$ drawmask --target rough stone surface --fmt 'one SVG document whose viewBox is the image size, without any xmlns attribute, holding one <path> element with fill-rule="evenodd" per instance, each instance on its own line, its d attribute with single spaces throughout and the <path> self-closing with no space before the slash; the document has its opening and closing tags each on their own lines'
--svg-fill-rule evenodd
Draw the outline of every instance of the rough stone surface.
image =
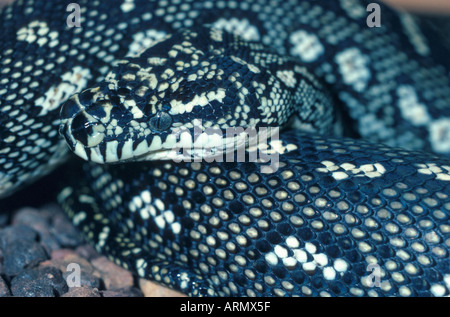
<svg viewBox="0 0 450 317">
<path fill-rule="evenodd" d="M 3 264 L 4 260 L 3 253 L 2 249 L 0 247 L 0 274 L 3 274 L 4 273 Z"/>
<path fill-rule="evenodd" d="M 143 293 L 138 289 L 133 287 L 129 288 L 124 288 L 112 290 L 106 290 L 101 292 L 103 297 L 142 297 Z"/>
<path fill-rule="evenodd" d="M 105 284 L 106 289 L 116 289 L 129 287 L 133 287 L 133 278 L 132 274 L 128 271 L 118 266 L 103 256 L 91 260 L 92 265 L 96 268 Z"/>
<path fill-rule="evenodd" d="M 50 232 L 56 239 L 61 247 L 75 247 L 82 242 L 80 236 L 73 226 L 63 214 L 59 213 L 54 213 L 52 220 L 53 220 L 52 225 Z"/>
<path fill-rule="evenodd" d="M 13 2 L 15 0 L 0 0 L 0 7 L 1 7 L 8 4 Z"/>
<path fill-rule="evenodd" d="M 40 267 L 22 271 L 19 275 L 12 279 L 11 284 L 11 291 L 14 296 L 27 297 L 51 297 L 60 296 L 68 291 L 68 287 L 60 271 L 53 267 Z"/>
<path fill-rule="evenodd" d="M 28 225 L 40 233 L 44 232 L 48 232 L 48 223 L 46 218 L 45 213 L 37 209 L 28 207 L 23 208 L 18 210 L 14 213 L 12 220 L 12 225 L 17 225 L 21 224 Z"/>
<path fill-rule="evenodd" d="M 60 212 L 60 210 L 58 206 L 54 204 L 43 206 L 43 210 L 39 210 L 32 208 L 22 208 L 13 215 L 12 223 L 18 225 L 25 225 L 34 229 L 39 235 L 39 239 L 48 252 L 64 247 L 75 247 L 81 243 L 81 237 L 64 214 Z"/>
<path fill-rule="evenodd" d="M 62 249 L 52 252 L 51 260 L 41 263 L 41 266 L 50 266 L 58 268 L 63 274 L 64 279 L 66 279 L 70 288 L 78 282 L 80 286 L 85 286 L 91 288 L 96 288 L 100 289 L 104 287 L 104 281 L 98 276 L 100 275 L 88 261 L 72 250 Z M 79 274 L 76 277 L 74 273 Z M 69 283 L 70 280 L 73 284 Z"/>
<path fill-rule="evenodd" d="M 36 209 L 32 208 L 24 208 L 16 212 L 14 216 L 13 215 L 12 223 L 17 225 L 20 224 L 29 226 L 35 230 L 39 235 L 40 240 L 45 249 L 49 252 L 60 247 L 58 243 L 55 238 L 51 235 L 49 226 L 50 226 L 48 218 L 45 213 L 43 213 Z"/>
<path fill-rule="evenodd" d="M 0 276 L 0 297 L 6 297 L 11 295 L 10 291 L 7 285 L 5 280 Z"/>
<path fill-rule="evenodd" d="M 140 278 L 139 281 L 139 286 L 145 297 L 186 297 L 185 295 L 179 292 L 175 291 L 151 281 L 144 279 Z"/>
<path fill-rule="evenodd" d="M 130 272 L 118 266 L 100 254 L 91 246 L 83 243 L 81 237 L 57 204 L 49 204 L 40 208 L 24 207 L 2 218 L 0 225 L 0 296 L 35 296 L 94 297 L 129 297 L 152 296 L 180 296 L 181 294 L 150 282 L 143 283 L 134 278 Z M 74 265 L 80 275 L 75 275 Z"/>
<path fill-rule="evenodd" d="M 6 246 L 3 251 L 4 263 L 3 262 L 4 268 L 3 269 L 5 274 L 9 276 L 14 276 L 20 273 L 23 269 L 30 268 L 38 265 L 39 263 L 48 259 L 48 255 L 44 249 L 38 242 L 27 240 L 16 240 Z"/>
<path fill-rule="evenodd" d="M 93 274 L 94 268 L 90 262 L 86 259 L 82 257 L 76 253 L 70 250 L 63 249 L 65 254 L 60 258 L 61 250 L 52 252 L 52 256 L 50 260 L 41 264 L 44 265 L 48 265 L 53 266 L 66 273 L 69 264 L 74 263 L 79 264 L 81 271 L 83 271 L 87 274 Z"/>
<path fill-rule="evenodd" d="M 0 231 L 0 249 L 5 249 L 7 245 L 8 245 L 15 241 L 21 240 L 36 241 L 38 237 L 37 232 L 30 227 L 25 225 L 17 225 L 13 226 L 7 227 Z"/>
<path fill-rule="evenodd" d="M 90 245 L 86 244 L 83 244 L 75 248 L 75 252 L 81 256 L 88 260 L 91 260 L 96 258 L 100 256 L 94 248 Z"/>
<path fill-rule="evenodd" d="M 80 286 L 82 287 L 78 287 L 72 288 L 66 293 L 61 296 L 62 297 L 101 297 L 101 295 L 98 290 L 98 289 L 85 286 Z"/>
</svg>

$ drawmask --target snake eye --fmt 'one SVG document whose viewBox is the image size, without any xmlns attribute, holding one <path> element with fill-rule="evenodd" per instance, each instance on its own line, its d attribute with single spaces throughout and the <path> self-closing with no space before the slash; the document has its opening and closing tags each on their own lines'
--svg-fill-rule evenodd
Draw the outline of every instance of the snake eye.
<svg viewBox="0 0 450 317">
<path fill-rule="evenodd" d="M 168 113 L 164 112 L 158 112 L 156 115 L 151 118 L 149 122 L 150 126 L 153 130 L 160 131 L 164 131 L 168 129 L 171 126 L 172 122 L 172 118 Z"/>
<path fill-rule="evenodd" d="M 91 116 L 83 112 L 81 112 L 73 119 L 71 127 L 72 134 L 75 139 L 81 143 L 86 147 L 93 147 L 97 145 L 104 139 L 104 135 L 105 127 L 97 120 Z"/>
</svg>

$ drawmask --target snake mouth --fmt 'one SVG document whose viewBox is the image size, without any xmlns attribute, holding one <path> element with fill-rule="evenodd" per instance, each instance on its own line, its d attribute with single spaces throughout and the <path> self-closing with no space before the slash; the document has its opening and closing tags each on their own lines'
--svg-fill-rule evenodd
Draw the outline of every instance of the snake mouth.
<svg viewBox="0 0 450 317">
<path fill-rule="evenodd" d="M 257 140 L 271 137 L 270 130 L 265 132 L 250 132 L 242 129 L 229 133 L 220 129 L 208 129 L 197 134 L 189 129 L 182 128 L 170 133 L 152 134 L 138 138 L 129 137 L 121 139 L 107 135 L 107 130 L 100 120 L 92 116 L 87 109 L 75 102 L 71 102 L 64 105 L 62 111 L 66 117 L 60 128 L 60 133 L 65 139 L 71 150 L 77 155 L 83 159 L 103 164 L 110 164 L 135 161 L 171 160 L 175 162 L 187 162 L 201 160 L 221 161 L 234 153 L 242 154 L 241 149 L 251 151 L 259 147 Z"/>
</svg>

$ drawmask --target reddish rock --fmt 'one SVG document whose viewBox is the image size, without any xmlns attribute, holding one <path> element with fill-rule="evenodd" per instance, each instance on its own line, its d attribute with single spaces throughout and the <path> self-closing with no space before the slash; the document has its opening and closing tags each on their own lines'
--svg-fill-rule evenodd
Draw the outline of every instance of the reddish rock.
<svg viewBox="0 0 450 317">
<path fill-rule="evenodd" d="M 187 296 L 179 292 L 160 285 L 154 282 L 144 279 L 140 278 L 142 279 L 139 279 L 139 286 L 145 297 L 185 297 Z"/>
<path fill-rule="evenodd" d="M 76 269 L 80 273 L 79 279 L 80 285 L 92 288 L 103 288 L 104 283 L 101 279 L 100 275 L 91 264 L 84 258 L 79 256 L 75 251 L 66 249 L 60 249 L 52 252 L 52 259 L 44 262 L 39 265 L 44 266 L 48 266 L 55 267 L 61 271 L 63 275 L 64 279 L 71 281 L 75 281 L 76 277 L 72 274 L 75 273 L 75 269 L 74 264 L 77 265 Z"/>
<path fill-rule="evenodd" d="M 58 249 L 51 252 L 51 260 L 62 260 L 65 258 L 74 257 L 79 255 L 73 250 L 69 249 Z"/>
<path fill-rule="evenodd" d="M 81 256 L 89 260 L 91 260 L 93 259 L 101 256 L 91 245 L 87 244 L 83 244 L 75 248 L 75 252 Z"/>
<path fill-rule="evenodd" d="M 92 260 L 91 262 L 95 269 L 99 272 L 100 276 L 104 282 L 107 290 L 111 289 L 115 289 L 131 287 L 133 286 L 133 277 L 131 273 L 110 261 L 106 257 L 102 256 Z"/>
<path fill-rule="evenodd" d="M 29 207 L 25 207 L 20 209 L 15 212 L 12 218 L 12 225 L 26 225 L 32 228 L 38 232 L 48 232 L 48 220 L 46 216 L 45 217 L 43 212 L 37 209 Z"/>
<path fill-rule="evenodd" d="M 71 250 L 63 249 L 59 249 L 61 250 L 56 250 L 51 253 L 52 258 L 41 265 L 50 265 L 56 267 L 63 272 L 67 272 L 69 264 L 74 263 L 78 264 L 81 270 L 87 274 L 93 274 L 95 269 L 89 261 L 84 258 L 80 256 L 75 252 Z"/>
<path fill-rule="evenodd" d="M 100 293 L 99 293 L 98 289 L 85 286 L 80 286 L 82 287 L 76 287 L 72 288 L 66 293 L 61 296 L 62 297 L 101 297 Z"/>
<path fill-rule="evenodd" d="M 13 2 L 15 0 L 0 0 L 0 8 L 8 4 Z"/>
</svg>

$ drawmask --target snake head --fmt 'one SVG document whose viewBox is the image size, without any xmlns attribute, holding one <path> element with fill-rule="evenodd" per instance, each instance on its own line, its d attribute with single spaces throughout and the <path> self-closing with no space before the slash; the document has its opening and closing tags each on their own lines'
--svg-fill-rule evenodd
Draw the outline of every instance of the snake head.
<svg viewBox="0 0 450 317">
<path fill-rule="evenodd" d="M 261 136 L 261 130 L 265 137 L 270 134 L 267 129 L 255 130 L 262 127 L 281 126 L 292 112 L 285 102 L 294 99 L 295 91 L 282 82 L 267 65 L 271 63 L 280 68 L 277 57 L 260 45 L 251 45 L 234 35 L 214 29 L 203 27 L 192 30 L 181 30 L 158 42 L 137 56 L 119 60 L 103 82 L 69 99 L 61 110 L 62 125 L 60 130 L 72 150 L 82 158 L 101 163 L 111 163 L 132 160 L 158 160 L 163 159 L 182 160 L 200 157 L 205 158 L 232 151 L 241 146 L 245 146 Z M 286 67 L 293 67 L 288 63 Z"/>
</svg>

